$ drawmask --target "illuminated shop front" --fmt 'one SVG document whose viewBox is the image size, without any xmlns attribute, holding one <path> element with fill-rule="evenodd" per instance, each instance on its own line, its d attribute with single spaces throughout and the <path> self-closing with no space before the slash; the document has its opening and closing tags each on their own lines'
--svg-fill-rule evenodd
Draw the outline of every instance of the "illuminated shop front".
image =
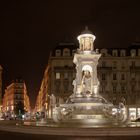
<svg viewBox="0 0 140 140">
<path fill-rule="evenodd" d="M 135 119 L 140 117 L 140 107 L 129 107 L 128 110 L 128 116 L 130 120 L 135 120 Z"/>
</svg>

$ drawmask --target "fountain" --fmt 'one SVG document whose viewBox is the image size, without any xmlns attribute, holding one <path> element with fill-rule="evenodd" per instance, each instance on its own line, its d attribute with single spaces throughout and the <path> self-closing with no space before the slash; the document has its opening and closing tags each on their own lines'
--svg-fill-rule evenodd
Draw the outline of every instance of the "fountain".
<svg viewBox="0 0 140 140">
<path fill-rule="evenodd" d="M 93 43 L 94 44 L 95 37 L 92 33 L 91 30 L 90 32 L 86 26 L 86 29 L 78 36 L 79 46 L 76 53 L 75 53 L 73 61 L 76 66 L 76 77 L 74 81 L 73 82 L 74 89 L 73 90 L 73 94 L 67 99 L 66 103 L 62 104 L 54 109 L 53 118 L 53 119 L 56 123 L 63 124 L 67 124 L 78 125 L 76 124 L 85 125 L 103 125 L 116 124 L 121 123 L 126 121 L 127 117 L 126 109 L 123 103 L 120 103 L 118 107 L 117 108 L 111 103 L 110 103 L 99 94 L 99 89 L 100 83 L 97 76 L 97 69 L 98 61 L 101 56 L 97 49 L 95 51 Z"/>
</svg>

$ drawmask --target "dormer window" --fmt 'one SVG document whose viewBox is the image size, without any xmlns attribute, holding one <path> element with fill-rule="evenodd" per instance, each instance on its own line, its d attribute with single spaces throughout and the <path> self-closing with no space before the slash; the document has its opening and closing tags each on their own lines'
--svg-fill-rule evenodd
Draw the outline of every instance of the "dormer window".
<svg viewBox="0 0 140 140">
<path fill-rule="evenodd" d="M 117 50 L 113 50 L 112 53 L 113 56 L 116 57 L 118 56 L 118 51 Z"/>
<path fill-rule="evenodd" d="M 70 50 L 67 48 L 66 47 L 63 51 L 63 56 L 70 56 Z"/>
<path fill-rule="evenodd" d="M 56 50 L 55 53 L 56 58 L 57 57 L 61 56 L 61 50 Z"/>
<path fill-rule="evenodd" d="M 120 55 L 121 57 L 125 57 L 126 53 L 125 55 L 125 50 L 121 50 Z"/>
<path fill-rule="evenodd" d="M 75 48 L 73 51 L 72 49 L 72 55 L 73 57 L 76 52 Z"/>
<path fill-rule="evenodd" d="M 101 53 L 104 58 L 107 54 L 107 49 L 102 49 L 101 52 Z"/>
<path fill-rule="evenodd" d="M 136 50 L 132 49 L 130 53 L 131 53 L 131 57 L 132 57 L 136 56 Z"/>
</svg>

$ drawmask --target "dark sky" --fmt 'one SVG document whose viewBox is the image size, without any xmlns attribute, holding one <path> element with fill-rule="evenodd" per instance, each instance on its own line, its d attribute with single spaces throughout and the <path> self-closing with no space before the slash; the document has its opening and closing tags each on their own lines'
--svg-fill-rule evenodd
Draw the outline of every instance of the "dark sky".
<svg viewBox="0 0 140 140">
<path fill-rule="evenodd" d="M 57 43 L 62 42 L 66 38 L 70 38 L 72 41 L 77 43 L 76 37 L 83 30 L 85 25 L 88 25 L 89 29 L 96 35 L 96 40 L 95 44 L 97 48 L 106 47 L 106 48 L 111 47 L 111 48 L 115 47 L 127 47 L 134 41 L 136 37 L 140 37 L 140 5 L 139 0 L 135 1 L 121 0 L 42 0 L 26 0 L 21 0 L 17 1 L 13 0 L 9 1 L 5 0 L 0 2 L 0 63 L 4 69 L 3 74 L 3 79 L 4 89 L 14 77 L 21 77 L 25 80 L 27 87 L 28 93 L 32 102 L 31 104 L 34 105 L 35 100 L 38 93 L 41 82 L 45 68 L 47 64 L 49 51 L 57 45 Z"/>
</svg>

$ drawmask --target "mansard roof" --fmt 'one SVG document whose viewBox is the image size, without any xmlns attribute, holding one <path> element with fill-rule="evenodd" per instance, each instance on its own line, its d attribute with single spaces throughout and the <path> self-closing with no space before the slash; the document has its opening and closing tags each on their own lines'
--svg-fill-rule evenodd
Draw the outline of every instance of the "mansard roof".
<svg viewBox="0 0 140 140">
<path fill-rule="evenodd" d="M 70 49 L 70 52 L 72 56 L 72 51 L 77 49 L 79 47 L 77 46 L 73 43 L 69 42 L 61 42 L 63 43 L 59 43 L 53 50 L 52 49 L 51 56 L 55 56 L 55 52 L 56 50 L 60 50 L 62 53 L 65 48 Z"/>
<path fill-rule="evenodd" d="M 132 49 L 136 50 L 136 55 L 138 55 L 138 51 L 140 48 L 140 42 L 136 42 L 132 43 L 129 47 L 121 48 L 101 48 L 100 47 L 99 52 L 102 52 L 100 51 L 104 49 L 107 50 L 107 54 L 113 55 L 112 54 L 113 50 L 117 50 L 118 54 L 118 56 L 120 56 L 120 52 L 123 50 L 127 51 L 126 52 L 126 56 L 130 56 L 131 54 L 131 50 L 134 50 Z"/>
</svg>

